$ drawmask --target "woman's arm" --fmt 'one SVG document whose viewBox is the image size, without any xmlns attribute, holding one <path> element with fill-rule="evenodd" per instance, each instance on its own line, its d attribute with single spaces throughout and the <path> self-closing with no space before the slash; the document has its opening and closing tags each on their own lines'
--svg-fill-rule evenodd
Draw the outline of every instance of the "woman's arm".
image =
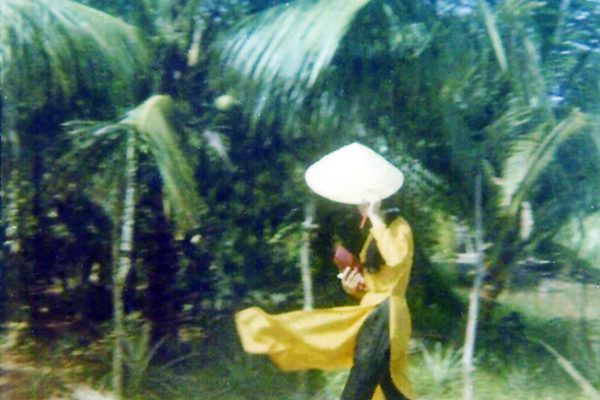
<svg viewBox="0 0 600 400">
<path fill-rule="evenodd" d="M 387 265 L 393 267 L 402 263 L 412 250 L 412 232 L 410 227 L 406 221 L 400 218 L 392 222 L 388 228 L 384 222 L 379 202 L 368 204 L 366 211 L 372 225 L 371 231 L 376 241 L 379 251 Z"/>
</svg>

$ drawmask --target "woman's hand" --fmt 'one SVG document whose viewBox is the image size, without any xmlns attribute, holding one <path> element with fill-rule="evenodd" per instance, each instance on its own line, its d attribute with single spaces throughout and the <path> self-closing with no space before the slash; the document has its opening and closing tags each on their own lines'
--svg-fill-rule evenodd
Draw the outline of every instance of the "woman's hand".
<svg viewBox="0 0 600 400">
<path fill-rule="evenodd" d="M 357 268 L 353 269 L 347 266 L 342 273 L 340 277 L 342 285 L 343 290 L 348 294 L 352 296 L 358 298 L 362 298 L 367 289 L 362 275 Z"/>
<path fill-rule="evenodd" d="M 373 227 L 381 227 L 386 225 L 383 219 L 383 214 L 381 210 L 381 204 L 380 200 L 375 202 L 367 202 L 363 203 L 358 206 L 360 212 L 364 219 L 369 218 Z"/>
</svg>

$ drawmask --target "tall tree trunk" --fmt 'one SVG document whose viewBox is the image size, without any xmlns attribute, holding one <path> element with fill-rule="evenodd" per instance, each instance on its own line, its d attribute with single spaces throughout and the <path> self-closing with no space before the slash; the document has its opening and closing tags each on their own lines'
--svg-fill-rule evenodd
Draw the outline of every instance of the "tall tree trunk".
<svg viewBox="0 0 600 400">
<path fill-rule="evenodd" d="M 315 208 L 314 201 L 311 199 L 305 203 L 305 219 L 302 225 L 303 229 L 300 253 L 300 264 L 303 292 L 303 310 L 312 310 L 314 307 L 314 297 L 312 275 L 310 268 L 311 250 L 311 232 L 317 225 L 314 224 L 315 214 Z M 305 372 L 300 375 L 300 389 L 296 398 L 302 399 L 311 397 L 311 391 L 309 382 L 310 378 L 309 372 Z"/>
<path fill-rule="evenodd" d="M 118 400 L 123 399 L 124 377 L 123 371 L 124 367 L 124 338 L 125 334 L 123 294 L 127 277 L 132 265 L 133 235 L 135 220 L 136 177 L 138 166 L 136 150 L 136 139 L 135 132 L 129 130 L 127 140 L 125 190 L 119 252 L 118 265 L 115 265 L 115 270 L 113 275 L 114 333 L 112 376 L 112 382 L 114 393 Z"/>
<path fill-rule="evenodd" d="M 313 222 L 315 217 L 315 206 L 313 201 L 309 200 L 305 206 L 305 219 L 303 223 L 303 228 L 302 243 L 300 253 L 300 264 L 302 281 L 304 298 L 303 305 L 303 310 L 309 310 L 314 308 L 314 297 L 312 281 L 312 276 L 310 268 L 311 246 L 310 248 L 311 232 L 316 226 Z"/>
<path fill-rule="evenodd" d="M 467 325 L 463 353 L 463 368 L 464 400 L 472 400 L 474 397 L 473 378 L 474 370 L 474 354 L 476 338 L 480 299 L 480 294 L 485 270 L 484 265 L 483 240 L 482 207 L 482 174 L 478 171 L 475 184 L 475 209 L 476 249 L 478 257 L 477 262 L 477 272 L 470 295 Z"/>
</svg>

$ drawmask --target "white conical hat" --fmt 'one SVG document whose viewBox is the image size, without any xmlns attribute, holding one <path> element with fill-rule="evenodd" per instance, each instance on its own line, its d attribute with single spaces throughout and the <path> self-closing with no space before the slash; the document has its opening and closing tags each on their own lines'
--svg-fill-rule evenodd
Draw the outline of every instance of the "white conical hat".
<svg viewBox="0 0 600 400">
<path fill-rule="evenodd" d="M 400 189 L 404 180 L 402 172 L 370 148 L 355 142 L 339 149 L 327 155 L 309 167 L 305 174 L 305 178 L 308 185 L 314 192 L 328 199 L 338 202 L 349 204 L 358 204 L 378 201 L 390 196 Z"/>
</svg>

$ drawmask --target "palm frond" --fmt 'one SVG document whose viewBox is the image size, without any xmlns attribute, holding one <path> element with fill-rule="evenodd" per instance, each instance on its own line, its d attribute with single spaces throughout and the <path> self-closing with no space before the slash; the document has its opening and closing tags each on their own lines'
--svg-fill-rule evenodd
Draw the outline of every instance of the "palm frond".
<svg viewBox="0 0 600 400">
<path fill-rule="evenodd" d="M 574 110 L 558 124 L 552 126 L 550 122 L 544 122 L 524 136 L 516 141 L 512 148 L 512 153 L 505 162 L 503 174 L 503 198 L 502 205 L 508 208 L 510 214 L 515 216 L 522 198 L 552 160 L 559 146 L 574 134 L 579 132 L 588 125 L 587 116 L 578 110 Z"/>
<path fill-rule="evenodd" d="M 555 357 L 557 362 L 561 367 L 578 385 L 590 400 L 600 400 L 600 393 L 575 367 L 572 363 L 558 352 L 558 351 L 548 344 L 541 340 L 534 340 L 537 342 Z"/>
<path fill-rule="evenodd" d="M 66 153 L 61 159 L 63 170 L 72 170 L 79 180 L 88 182 L 94 198 L 102 203 L 109 203 L 105 200 L 112 194 L 114 184 L 119 184 L 124 170 L 125 139 L 128 131 L 134 130 L 138 137 L 137 145 L 138 151 L 143 147 L 147 148 L 152 156 L 152 161 L 158 169 L 163 182 L 165 198 L 173 211 L 179 227 L 184 231 L 194 228 L 203 211 L 197 188 L 191 163 L 181 150 L 176 130 L 170 121 L 173 103 L 170 97 L 157 95 L 150 98 L 132 111 L 121 121 L 108 123 L 93 121 L 72 121 L 64 125 L 71 136 L 72 150 Z"/>
<path fill-rule="evenodd" d="M 544 4 L 535 0 L 517 0 L 498 3 L 495 15 L 498 20 L 498 26 L 505 26 L 511 29 L 509 39 L 503 42 L 495 25 L 489 25 L 487 29 L 500 64 L 504 63 L 503 71 L 507 71 L 511 77 L 512 88 L 525 104 L 533 108 L 543 110 L 549 118 L 553 118 L 544 73 L 544 68 L 540 54 L 540 44 L 528 27 L 532 22 L 533 12 Z M 490 13 L 490 17 L 484 17 L 488 26 L 488 19 L 494 16 Z"/>
<path fill-rule="evenodd" d="M 532 128 L 536 121 L 536 113 L 532 108 L 524 106 L 515 99 L 511 99 L 508 104 L 507 110 L 490 125 L 486 129 L 489 133 L 493 135 L 496 140 L 503 141 L 509 139 L 515 139 L 520 135 L 525 134 L 528 130 Z"/>
<path fill-rule="evenodd" d="M 600 265 L 597 260 L 600 260 L 600 213 L 595 213 L 582 218 L 574 217 L 567 221 L 555 236 L 554 240 L 574 251 L 580 259 L 588 261 L 590 266 L 600 269 Z"/>
<path fill-rule="evenodd" d="M 132 127 L 140 133 L 141 138 L 147 145 L 153 157 L 154 162 L 158 168 L 164 185 L 164 193 L 174 212 L 179 226 L 184 230 L 193 228 L 198 220 L 202 213 L 201 202 L 199 198 L 193 170 L 187 158 L 181 150 L 178 142 L 176 130 L 170 120 L 173 107 L 173 101 L 169 96 L 161 95 L 155 95 L 133 110 L 129 114 L 121 123 Z"/>
<path fill-rule="evenodd" d="M 507 58 L 504 46 L 501 39 L 496 22 L 495 17 L 486 1 L 479 2 L 484 21 L 489 38 L 491 42 L 499 65 L 502 72 L 506 72 L 508 68 Z"/>
<path fill-rule="evenodd" d="M 148 51 L 136 29 L 116 18 L 91 8 L 68 0 L 56 1 L 30 0 L 3 0 L 0 6 L 0 67 L 2 90 L 14 104 L 26 104 L 29 110 L 43 107 L 53 102 L 68 101 L 78 94 L 89 96 L 105 96 L 122 105 L 133 100 L 149 61 Z"/>
<path fill-rule="evenodd" d="M 370 0 L 299 0 L 275 7 L 248 18 L 220 43 L 222 61 L 226 71 L 233 71 L 251 83 L 250 90 L 254 92 L 258 100 L 254 106 L 254 116 L 258 118 L 268 101 L 269 96 L 278 95 L 300 104 L 306 94 L 306 90 L 313 87 L 322 71 L 329 65 L 351 23 L 358 12 L 367 4 Z"/>
<path fill-rule="evenodd" d="M 121 124 L 112 122 L 86 121 L 71 121 L 62 125 L 67 131 L 69 146 L 69 150 L 60 156 L 59 163 L 61 169 L 66 171 L 66 177 L 69 178 L 69 174 L 77 174 L 79 179 L 87 180 L 98 174 L 98 170 L 105 164 L 114 164 L 117 156 L 124 154 L 126 145 L 125 140 L 124 128 Z M 81 163 L 82 158 L 86 160 L 86 163 Z"/>
<path fill-rule="evenodd" d="M 63 124 L 67 135 L 69 149 L 58 159 L 54 170 L 62 171 L 54 181 L 57 186 L 76 182 L 83 187 L 94 202 L 101 205 L 108 215 L 113 215 L 114 199 L 120 197 L 124 176 L 123 172 L 125 163 L 126 138 L 124 127 L 117 123 L 111 122 L 87 121 L 76 120 Z"/>
</svg>

